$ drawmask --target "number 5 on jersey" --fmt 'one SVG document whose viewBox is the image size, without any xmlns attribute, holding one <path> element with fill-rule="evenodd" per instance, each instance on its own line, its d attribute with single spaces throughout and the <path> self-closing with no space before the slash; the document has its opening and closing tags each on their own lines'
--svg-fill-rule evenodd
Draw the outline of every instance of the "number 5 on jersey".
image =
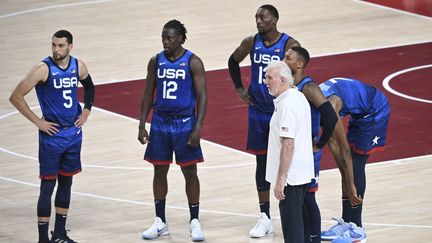
<svg viewBox="0 0 432 243">
<path fill-rule="evenodd" d="M 67 102 L 63 103 L 64 107 L 67 108 L 71 108 L 73 104 L 73 100 L 71 96 L 69 95 L 73 92 L 70 90 L 63 90 L 63 97 L 66 101 Z"/>
</svg>

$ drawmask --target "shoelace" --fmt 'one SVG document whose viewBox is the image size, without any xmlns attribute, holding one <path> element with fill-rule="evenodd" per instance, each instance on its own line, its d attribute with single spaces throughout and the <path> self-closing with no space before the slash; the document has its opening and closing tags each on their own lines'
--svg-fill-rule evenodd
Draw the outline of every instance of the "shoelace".
<svg viewBox="0 0 432 243">
<path fill-rule="evenodd" d="M 341 223 L 338 219 L 338 224 L 333 226 L 328 230 L 331 231 L 337 234 L 338 235 L 342 234 L 343 233 L 348 229 L 349 229 L 349 226 L 344 223 Z"/>
</svg>

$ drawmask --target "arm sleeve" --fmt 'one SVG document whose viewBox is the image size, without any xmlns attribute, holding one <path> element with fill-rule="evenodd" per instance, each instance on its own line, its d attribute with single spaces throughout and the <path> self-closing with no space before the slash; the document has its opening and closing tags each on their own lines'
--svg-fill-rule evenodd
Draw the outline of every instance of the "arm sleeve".
<svg viewBox="0 0 432 243">
<path fill-rule="evenodd" d="M 317 143 L 317 147 L 320 148 L 324 147 L 324 146 L 328 141 L 332 135 L 333 131 L 338 120 L 337 114 L 335 112 L 331 104 L 327 101 L 328 102 L 323 103 L 318 109 L 321 114 L 323 132 L 318 142 Z"/>
<path fill-rule="evenodd" d="M 95 87 L 92 81 L 90 74 L 84 80 L 80 80 L 80 81 L 84 88 L 84 108 L 91 110 L 92 105 L 94 100 L 95 94 Z"/>
<path fill-rule="evenodd" d="M 238 88 L 242 88 L 243 86 L 243 84 L 241 78 L 241 74 L 240 67 L 238 62 L 234 60 L 233 55 L 231 55 L 229 59 L 228 64 L 230 75 L 236 89 Z"/>
</svg>

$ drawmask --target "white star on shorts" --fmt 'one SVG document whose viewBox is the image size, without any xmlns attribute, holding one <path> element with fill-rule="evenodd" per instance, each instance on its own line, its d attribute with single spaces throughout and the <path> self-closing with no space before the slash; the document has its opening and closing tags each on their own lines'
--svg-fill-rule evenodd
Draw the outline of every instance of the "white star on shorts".
<svg viewBox="0 0 432 243">
<path fill-rule="evenodd" d="M 378 144 L 378 139 L 381 137 L 375 136 L 375 138 L 373 140 L 373 145 Z"/>
</svg>

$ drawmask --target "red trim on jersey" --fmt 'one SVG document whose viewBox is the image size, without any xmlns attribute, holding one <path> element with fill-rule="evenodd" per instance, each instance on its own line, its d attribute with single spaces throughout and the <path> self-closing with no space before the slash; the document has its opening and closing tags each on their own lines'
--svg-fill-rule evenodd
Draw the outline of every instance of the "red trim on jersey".
<svg viewBox="0 0 432 243">
<path fill-rule="evenodd" d="M 65 176 L 72 176 L 81 172 L 81 169 L 79 169 L 73 172 L 71 172 L 59 171 L 58 174 Z"/>
<path fill-rule="evenodd" d="M 385 147 L 383 146 L 379 147 L 375 147 L 368 151 L 366 151 L 356 148 L 354 144 L 350 144 L 351 147 L 354 152 L 362 155 L 369 155 L 375 152 L 384 151 L 385 149 Z"/>
<path fill-rule="evenodd" d="M 168 165 L 172 163 L 172 161 L 170 160 L 164 160 L 166 161 L 160 160 L 154 160 L 147 157 L 145 157 L 144 160 L 145 160 L 152 164 L 157 165 Z M 200 158 L 189 161 L 183 162 L 177 162 L 175 163 L 183 167 L 186 166 L 192 165 L 197 163 L 205 161 L 204 160 L 202 157 Z"/>
<path fill-rule="evenodd" d="M 57 174 L 53 175 L 49 175 L 45 176 L 40 175 L 39 178 L 41 179 L 50 180 L 57 179 Z"/>
<path fill-rule="evenodd" d="M 147 157 L 144 157 L 144 161 L 145 160 L 150 163 L 156 165 L 168 165 L 172 163 L 172 160 L 154 160 Z"/>
<path fill-rule="evenodd" d="M 267 150 L 256 150 L 249 148 L 247 148 L 248 151 L 255 155 L 260 155 L 267 154 Z"/>
<path fill-rule="evenodd" d="M 318 191 L 318 186 L 315 187 L 309 188 L 306 190 L 309 192 L 314 192 Z"/>
<path fill-rule="evenodd" d="M 71 172 L 59 171 L 58 174 L 65 176 L 72 176 L 81 172 L 81 169 L 79 169 L 73 172 Z M 57 179 L 57 174 L 53 174 L 55 175 L 46 175 L 44 176 L 40 175 L 39 178 L 41 179 L 50 180 Z"/>
<path fill-rule="evenodd" d="M 177 162 L 175 163 L 182 167 L 188 166 L 198 163 L 205 161 L 204 160 L 201 156 L 201 158 L 185 162 Z"/>
</svg>

